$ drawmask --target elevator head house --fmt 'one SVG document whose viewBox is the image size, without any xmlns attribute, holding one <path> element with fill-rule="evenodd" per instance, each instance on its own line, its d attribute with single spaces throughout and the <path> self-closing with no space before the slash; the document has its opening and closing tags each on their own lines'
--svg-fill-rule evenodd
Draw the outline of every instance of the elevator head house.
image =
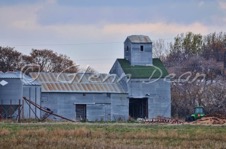
<svg viewBox="0 0 226 149">
<path fill-rule="evenodd" d="M 128 105 L 129 112 L 129 116 L 135 118 L 155 118 L 159 116 L 167 117 L 171 117 L 171 99 L 170 84 L 170 80 L 165 77 L 169 74 L 160 59 L 156 58 L 152 58 L 152 42 L 148 36 L 140 35 L 132 35 L 127 37 L 124 43 L 124 59 L 117 59 L 110 71 L 111 74 L 116 74 L 121 78 L 122 78 L 120 82 L 123 87 L 126 91 L 128 95 L 129 104 Z"/>
</svg>

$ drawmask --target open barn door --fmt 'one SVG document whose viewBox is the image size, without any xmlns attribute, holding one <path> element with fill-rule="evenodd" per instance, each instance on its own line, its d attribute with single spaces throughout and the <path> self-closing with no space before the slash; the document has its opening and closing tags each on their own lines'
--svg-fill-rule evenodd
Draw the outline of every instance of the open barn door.
<svg viewBox="0 0 226 149">
<path fill-rule="evenodd" d="M 75 109 L 76 107 L 76 120 L 83 121 L 87 120 L 86 119 L 86 104 L 76 104 L 75 107 L 76 105 Z"/>
<path fill-rule="evenodd" d="M 129 115 L 133 118 L 137 119 L 138 118 L 148 118 L 148 99 L 146 98 L 130 98 L 129 101 Z"/>
</svg>

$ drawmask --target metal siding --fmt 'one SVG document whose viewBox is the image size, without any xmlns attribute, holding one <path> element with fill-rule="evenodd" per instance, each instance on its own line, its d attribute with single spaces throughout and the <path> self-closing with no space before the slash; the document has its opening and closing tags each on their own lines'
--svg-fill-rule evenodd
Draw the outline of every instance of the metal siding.
<svg viewBox="0 0 226 149">
<path fill-rule="evenodd" d="M 41 94 L 40 90 L 40 86 L 24 86 L 23 89 L 23 97 L 26 97 L 39 105 L 40 105 L 40 98 Z M 23 108 L 24 112 L 22 113 L 24 113 L 23 117 L 26 118 L 36 118 L 36 116 L 40 118 L 40 113 L 41 113 L 39 109 L 38 109 L 32 105 L 31 104 L 29 108 L 29 105 L 25 102 L 24 101 L 24 106 Z M 36 110 L 36 114 L 34 113 Z"/>
<path fill-rule="evenodd" d="M 117 82 L 121 85 L 119 86 L 122 87 L 125 92 L 128 92 L 128 87 L 127 78 L 125 77 L 121 79 L 120 77 L 124 74 L 124 72 L 119 62 L 117 61 L 119 60 L 116 60 L 113 67 L 111 68 L 110 73 L 111 74 L 116 74 L 120 80 L 119 79 L 118 81 L 116 77 L 116 82 Z"/>
<path fill-rule="evenodd" d="M 151 65 L 153 64 L 152 59 L 152 43 L 149 37 L 148 36 L 138 35 L 131 35 L 133 36 L 128 36 L 125 42 L 124 43 L 124 58 L 130 61 L 131 65 Z M 127 46 L 131 48 L 130 49 L 127 53 L 125 49 Z M 144 50 L 142 51 L 140 51 L 140 46 L 143 46 L 144 48 Z"/>
<path fill-rule="evenodd" d="M 19 103 L 19 99 L 22 99 L 22 81 L 18 78 L 19 79 L 13 78 L 0 78 L 0 81 L 4 80 L 9 83 L 4 86 L 0 85 L 0 99 L 3 104 L 9 104 L 11 99 L 13 104 L 17 104 Z"/>
<path fill-rule="evenodd" d="M 154 80 L 147 80 L 135 79 L 131 79 L 128 83 L 128 96 L 132 98 L 144 98 L 144 97 L 148 98 L 148 112 L 149 110 L 148 117 L 150 118 L 154 118 L 158 116 L 171 117 L 171 100 L 170 83 L 162 79 Z M 116 102 L 120 103 L 118 106 L 122 106 L 123 104 L 122 105 L 117 99 L 113 101 L 112 102 L 112 106 L 116 104 L 115 102 Z M 155 82 L 149 83 L 143 83 L 143 81 L 147 81 L 148 82 L 153 81 Z"/>
<path fill-rule="evenodd" d="M 112 94 L 111 97 L 111 119 L 112 121 L 116 121 L 120 119 L 123 120 L 128 120 L 129 116 L 129 99 L 127 98 L 127 94 Z"/>
<path fill-rule="evenodd" d="M 74 120 L 75 120 L 76 114 L 76 109 L 75 105 L 78 104 L 86 104 L 87 106 L 87 119 L 92 121 L 99 120 L 97 121 L 103 120 L 107 121 L 110 120 L 111 116 L 111 98 L 107 97 L 107 95 L 105 94 L 94 94 L 90 93 L 85 95 L 87 96 L 83 96 L 83 94 L 77 93 L 42 93 L 42 99 L 41 106 L 43 107 L 47 107 L 49 108 L 58 114 Z M 51 117 L 49 118 L 53 119 L 57 118 Z"/>
<path fill-rule="evenodd" d="M 40 105 L 40 98 L 41 92 L 40 87 L 37 82 L 30 82 L 30 80 L 24 80 L 25 78 L 16 77 L 16 76 L 13 77 L 11 73 L 8 73 L 4 75 L 3 78 L 0 78 L 0 81 L 4 80 L 9 83 L 4 86 L 0 85 L 0 100 L 1 104 L 5 105 L 6 104 L 14 104 L 18 105 L 20 100 L 23 107 L 22 110 L 21 114 L 22 118 L 33 118 L 40 117 L 40 110 L 39 110 L 31 105 L 29 108 L 29 105 L 25 102 L 24 102 L 22 97 L 24 97 L 24 96 L 30 99 Z M 15 117 L 18 113 L 18 111 L 15 111 Z M 14 75 L 17 74 L 18 76 L 18 73 L 13 73 Z M 36 111 L 36 117 L 34 113 L 34 112 Z M 25 79 L 31 79 L 29 78 L 25 77 L 27 78 Z"/>
<path fill-rule="evenodd" d="M 104 120 L 105 113 L 104 112 L 104 105 L 102 104 L 97 104 L 93 105 L 87 105 L 87 119 L 90 121 L 99 121 Z"/>
<path fill-rule="evenodd" d="M 148 98 L 148 112 L 149 110 L 148 117 L 151 118 L 155 118 L 158 116 L 171 117 L 171 100 L 170 87 L 170 83 L 163 80 L 163 79 L 159 79 L 156 81 L 151 83 L 145 84 L 147 83 L 143 83 L 142 84 L 143 80 L 140 80 L 140 83 L 138 80 L 130 81 L 135 83 L 129 83 L 129 88 L 132 90 L 129 90 L 129 97 L 139 98 L 146 97 Z M 148 81 L 152 81 L 154 80 L 150 80 Z"/>
<path fill-rule="evenodd" d="M 131 65 L 152 65 L 153 61 L 152 63 L 152 53 L 151 44 L 144 44 L 140 43 L 142 44 L 135 43 L 137 44 L 132 44 L 133 46 L 132 45 L 131 56 Z M 140 46 L 143 45 L 145 49 L 149 49 L 150 50 L 145 50 L 141 52 L 140 50 Z M 149 47 L 151 48 L 148 48 Z"/>
<path fill-rule="evenodd" d="M 147 97 L 148 99 L 148 117 L 150 118 L 154 118 L 158 116 L 172 117 L 171 116 L 171 98 L 170 87 L 170 83 L 161 79 L 156 80 L 154 81 L 156 82 L 145 84 L 141 82 L 146 81 L 153 81 L 155 80 L 153 80 L 131 79 L 127 84 L 126 80 L 128 79 L 124 78 L 119 82 L 124 89 L 124 90 L 128 91 L 129 98 L 130 97 L 138 98 Z M 128 107 L 120 108 L 124 105 L 126 104 L 120 103 L 119 99 L 112 99 L 112 119 L 114 119 L 113 115 L 117 114 L 120 115 L 121 112 L 116 112 L 121 109 L 125 109 L 125 110 L 129 108 L 129 104 Z M 114 65 L 110 71 L 110 73 L 117 74 L 118 76 L 119 77 L 124 74 L 124 72 L 118 62 L 117 59 Z"/>
</svg>

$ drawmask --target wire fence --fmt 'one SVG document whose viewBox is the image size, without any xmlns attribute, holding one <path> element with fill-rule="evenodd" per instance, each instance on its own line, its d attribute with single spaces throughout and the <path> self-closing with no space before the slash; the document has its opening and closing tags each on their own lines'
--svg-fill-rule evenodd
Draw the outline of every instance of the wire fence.
<svg viewBox="0 0 226 149">
<path fill-rule="evenodd" d="M 15 103 L 13 103 L 11 99 L 9 103 L 3 103 L 3 100 L 0 100 L 0 120 L 5 119 L 13 119 L 20 120 L 21 108 L 21 101 L 19 98 L 18 103 L 13 102 Z"/>
</svg>

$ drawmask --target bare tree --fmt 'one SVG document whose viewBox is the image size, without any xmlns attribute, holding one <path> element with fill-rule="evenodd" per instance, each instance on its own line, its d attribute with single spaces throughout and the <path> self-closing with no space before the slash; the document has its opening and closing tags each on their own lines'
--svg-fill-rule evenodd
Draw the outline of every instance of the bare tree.
<svg viewBox="0 0 226 149">
<path fill-rule="evenodd" d="M 153 57 L 160 58 L 163 62 L 165 59 L 167 54 L 168 56 L 169 52 L 169 44 L 167 43 L 162 39 L 159 39 L 153 42 Z"/>
<path fill-rule="evenodd" d="M 10 47 L 0 47 L 0 70 L 4 72 L 8 71 L 12 71 L 19 70 L 20 68 L 19 63 L 21 59 L 22 54 L 19 52 Z"/>
<path fill-rule="evenodd" d="M 220 82 L 216 82 L 209 85 L 206 92 L 202 102 L 205 103 L 202 105 L 204 105 L 206 113 L 211 115 L 215 115 L 215 114 L 219 115 L 219 114 L 225 117 L 226 115 L 225 110 L 226 112 L 226 86 L 225 84 L 226 82 L 222 81 L 222 79 L 221 78 Z"/>
<path fill-rule="evenodd" d="M 40 71 L 47 72 L 62 72 L 60 71 L 69 72 L 77 72 L 78 69 L 72 60 L 70 60 L 70 58 L 65 55 L 60 55 L 56 53 L 51 50 L 47 50 L 47 49 L 42 50 L 32 49 L 32 50 L 31 54 L 30 54 L 32 58 L 32 62 L 39 65 L 40 67 Z"/>
<path fill-rule="evenodd" d="M 202 55 L 207 59 L 209 59 L 213 58 L 217 60 L 218 61 L 223 61 L 223 54 L 226 50 L 226 33 L 221 32 L 219 33 L 213 32 L 215 33 L 208 34 L 208 35 L 204 37 L 203 42 Z"/>
</svg>

